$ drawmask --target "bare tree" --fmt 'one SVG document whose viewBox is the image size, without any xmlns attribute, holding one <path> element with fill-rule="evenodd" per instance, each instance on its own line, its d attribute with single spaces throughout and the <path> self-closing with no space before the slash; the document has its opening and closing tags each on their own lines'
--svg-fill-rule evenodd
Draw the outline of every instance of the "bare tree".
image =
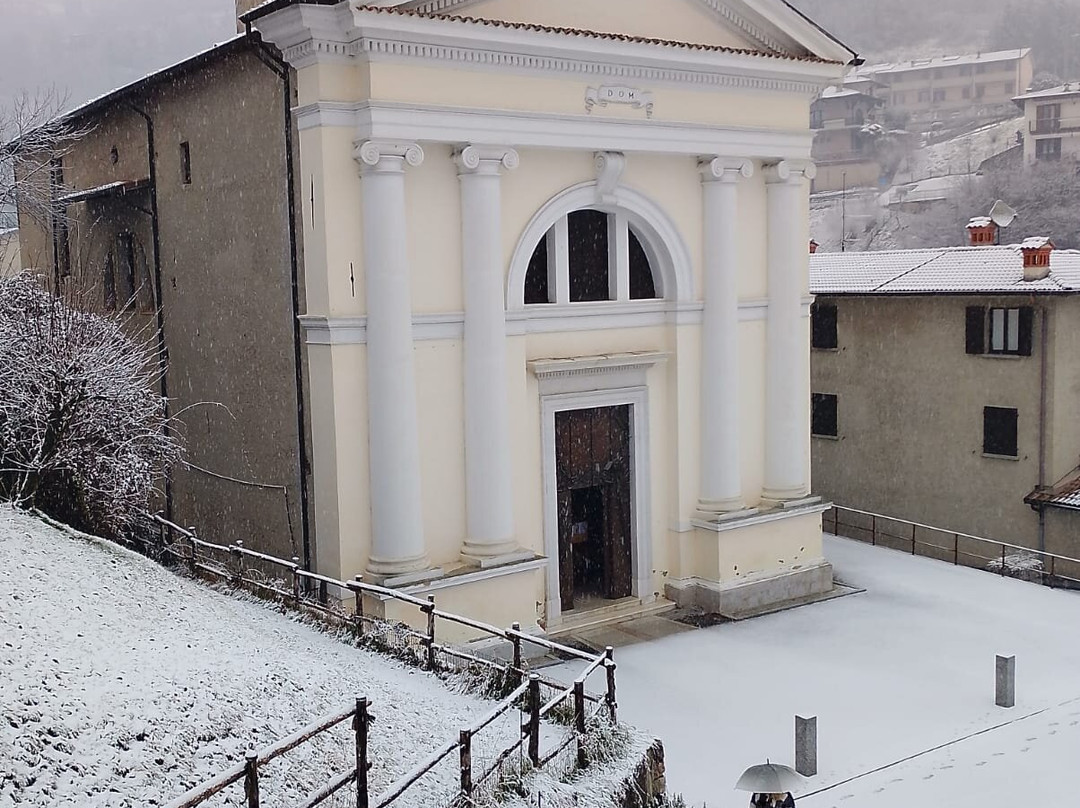
<svg viewBox="0 0 1080 808">
<path fill-rule="evenodd" d="M 169 426 L 165 400 L 153 391 L 163 369 L 157 361 L 154 334 L 128 336 L 124 320 L 84 312 L 48 292 L 29 272 L 0 282 L 0 396 L 0 494 L 23 507 L 36 507 L 87 530 L 118 539 L 131 530 L 141 513 L 150 506 L 155 487 L 182 452 Z"/>
<path fill-rule="evenodd" d="M 77 141 L 88 133 L 88 129 L 76 124 L 59 114 L 67 99 L 53 88 L 32 93 L 25 92 L 15 98 L 8 107 L 0 107 L 0 214 L 18 212 L 43 227 L 49 227 L 66 214 L 64 207 L 57 202 L 61 183 L 55 168 Z"/>
</svg>

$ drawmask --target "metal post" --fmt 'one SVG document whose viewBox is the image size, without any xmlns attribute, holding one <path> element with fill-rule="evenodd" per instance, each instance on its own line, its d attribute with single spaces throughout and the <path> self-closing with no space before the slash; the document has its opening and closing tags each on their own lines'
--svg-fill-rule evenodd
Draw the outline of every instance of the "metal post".
<svg viewBox="0 0 1080 808">
<path fill-rule="evenodd" d="M 461 730 L 459 738 L 460 760 L 460 784 L 461 792 L 467 799 L 471 798 L 473 790 L 472 778 L 471 745 L 471 732 L 468 730 Z"/>
<path fill-rule="evenodd" d="M 913 556 L 916 555 L 916 525 L 912 522 L 912 536 L 911 540 L 912 544 L 911 553 Z"/>
<path fill-rule="evenodd" d="M 954 565 L 958 565 L 959 561 L 958 542 L 958 534 L 954 534 Z"/>
<path fill-rule="evenodd" d="M 877 519 L 876 515 L 872 515 L 872 546 L 876 546 L 877 541 Z"/>
<path fill-rule="evenodd" d="M 435 595 L 428 595 L 428 601 L 429 605 L 424 610 L 427 615 L 427 663 L 430 670 L 436 668 L 435 643 Z"/>
<path fill-rule="evenodd" d="M 1001 576 L 1004 577 L 1006 573 L 1006 548 L 1004 544 L 1002 544 L 1001 563 Z"/>
<path fill-rule="evenodd" d="M 246 752 L 245 761 L 245 795 L 247 803 L 247 808 L 259 808 L 260 802 L 259 791 L 258 768 L 258 758 L 257 753 L 253 750 Z"/>
<path fill-rule="evenodd" d="M 368 707 L 369 703 L 366 697 L 356 699 L 356 711 L 353 724 L 355 734 L 356 764 L 357 808 L 368 808 L 369 804 L 368 787 L 368 736 L 369 722 Z"/>
<path fill-rule="evenodd" d="M 301 580 L 298 574 L 299 566 L 299 558 L 293 556 L 292 561 L 294 566 L 292 572 L 292 595 L 295 607 L 299 607 L 301 600 Z"/>
<path fill-rule="evenodd" d="M 998 707 L 1011 708 L 1015 706 L 1015 656 L 1006 656 L 998 655 L 996 659 L 996 694 L 995 703 Z"/>
<path fill-rule="evenodd" d="M 189 568 L 190 572 L 193 576 L 197 574 L 197 535 L 194 529 L 190 530 L 191 536 L 188 537 L 188 541 L 190 550 Z"/>
<path fill-rule="evenodd" d="M 365 616 L 363 598 L 363 591 L 358 586 L 354 588 L 355 596 L 355 612 L 357 623 L 357 627 L 358 633 L 362 636 L 364 633 L 364 620 Z M 361 576 L 357 575 L 355 579 L 356 583 L 360 583 Z"/>
<path fill-rule="evenodd" d="M 522 666 L 521 643 L 520 637 L 515 634 L 521 631 L 521 627 L 519 622 L 513 622 L 510 630 L 516 633 L 510 637 L 513 645 L 513 667 L 515 671 L 522 671 Z"/>
<path fill-rule="evenodd" d="M 242 550 L 243 544 L 242 540 L 237 540 L 234 548 L 230 548 L 236 557 L 236 565 L 235 584 L 238 588 L 242 585 L 243 581 L 244 564 Z"/>
<path fill-rule="evenodd" d="M 577 757 L 578 767 L 584 769 L 587 765 L 587 758 L 584 745 L 584 738 L 586 730 L 585 703 L 585 697 L 584 682 L 575 680 L 574 688 L 575 729 L 577 734 Z"/>
<path fill-rule="evenodd" d="M 318 599 L 320 604 L 325 607 L 328 603 L 328 586 L 326 581 L 319 581 Z"/>
<path fill-rule="evenodd" d="M 818 773 L 817 758 L 817 716 L 805 718 L 795 715 L 795 768 L 798 773 L 807 777 L 813 777 Z"/>
<path fill-rule="evenodd" d="M 540 756 L 539 752 L 541 699 L 540 692 L 540 678 L 538 674 L 531 674 L 528 691 L 530 712 L 528 730 L 529 737 L 528 744 L 528 756 L 534 766 L 539 766 Z"/>
<path fill-rule="evenodd" d="M 611 723 L 617 723 L 616 685 L 615 680 L 615 664 L 613 658 L 614 651 L 613 647 L 609 646 L 605 650 L 605 664 L 607 683 L 607 693 L 606 698 L 609 710 Z"/>
</svg>

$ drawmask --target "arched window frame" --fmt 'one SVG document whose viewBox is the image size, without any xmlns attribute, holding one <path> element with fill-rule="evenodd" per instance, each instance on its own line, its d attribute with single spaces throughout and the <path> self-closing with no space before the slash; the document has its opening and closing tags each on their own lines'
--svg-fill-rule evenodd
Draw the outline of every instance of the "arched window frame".
<svg viewBox="0 0 1080 808">
<path fill-rule="evenodd" d="M 692 302 L 694 298 L 693 277 L 689 249 L 674 223 L 661 207 L 644 194 L 621 185 L 602 199 L 596 182 L 587 182 L 565 189 L 542 206 L 529 222 L 515 249 L 508 274 L 506 307 L 508 312 L 542 312 L 549 309 L 565 313 L 597 307 L 626 307 L 630 305 L 662 305 L 666 302 Z M 525 305 L 524 300 L 526 275 L 534 252 L 541 239 L 551 234 L 560 248 L 559 239 L 566 239 L 566 227 L 555 229 L 570 213 L 582 209 L 600 210 L 618 219 L 623 218 L 639 240 L 652 268 L 657 300 L 629 300 L 628 289 L 626 298 L 587 303 L 569 303 L 567 286 L 565 302 Z"/>
</svg>

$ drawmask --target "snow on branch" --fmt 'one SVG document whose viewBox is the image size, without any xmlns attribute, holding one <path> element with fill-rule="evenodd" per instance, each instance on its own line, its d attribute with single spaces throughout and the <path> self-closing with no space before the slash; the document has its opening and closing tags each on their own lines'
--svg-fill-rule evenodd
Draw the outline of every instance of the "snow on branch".
<svg viewBox="0 0 1080 808">
<path fill-rule="evenodd" d="M 77 527 L 109 537 L 121 538 L 149 506 L 157 482 L 163 478 L 169 465 L 180 460 L 180 448 L 171 430 L 165 400 L 154 391 L 164 369 L 158 364 L 154 338 L 128 336 L 122 320 L 84 312 L 49 294 L 32 274 L 25 273 L 0 281 L 0 392 L 0 496 L 24 507 L 36 507 Z"/>
</svg>

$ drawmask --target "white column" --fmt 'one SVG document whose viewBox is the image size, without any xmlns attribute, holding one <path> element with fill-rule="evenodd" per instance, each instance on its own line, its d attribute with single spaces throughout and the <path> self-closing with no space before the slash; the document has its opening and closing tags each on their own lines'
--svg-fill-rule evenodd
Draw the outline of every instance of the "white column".
<svg viewBox="0 0 1080 808">
<path fill-rule="evenodd" d="M 704 305 L 702 335 L 701 483 L 699 509 L 706 514 L 723 514 L 743 509 L 740 466 L 739 419 L 738 287 L 739 258 L 738 241 L 738 181 L 752 176 L 753 166 L 749 160 L 717 158 L 700 162 L 704 199 Z"/>
<path fill-rule="evenodd" d="M 462 242 L 465 317 L 464 326 L 464 377 L 467 534 L 462 557 L 482 565 L 512 554 L 516 547 L 514 524 L 507 371 L 504 270 L 501 215 L 501 171 L 517 168 L 519 157 L 513 149 L 468 146 L 455 154 L 461 186 Z"/>
<path fill-rule="evenodd" d="M 804 224 L 805 212 L 806 180 L 812 180 L 816 173 L 814 165 L 807 161 L 784 161 L 766 168 L 768 231 L 767 241 L 768 297 L 767 312 L 765 462 L 763 499 L 775 504 L 806 497 L 810 435 L 808 412 L 810 394 L 807 325 L 802 315 L 802 297 L 806 290 L 809 258 Z"/>
<path fill-rule="evenodd" d="M 372 544 L 367 570 L 377 577 L 391 577 L 425 570 L 428 566 L 423 533 L 417 403 L 407 241 L 404 167 L 421 165 L 424 155 L 419 145 L 367 141 L 357 148 L 355 156 L 361 167 L 363 242 L 366 288 L 367 326 L 367 374 Z"/>
</svg>

